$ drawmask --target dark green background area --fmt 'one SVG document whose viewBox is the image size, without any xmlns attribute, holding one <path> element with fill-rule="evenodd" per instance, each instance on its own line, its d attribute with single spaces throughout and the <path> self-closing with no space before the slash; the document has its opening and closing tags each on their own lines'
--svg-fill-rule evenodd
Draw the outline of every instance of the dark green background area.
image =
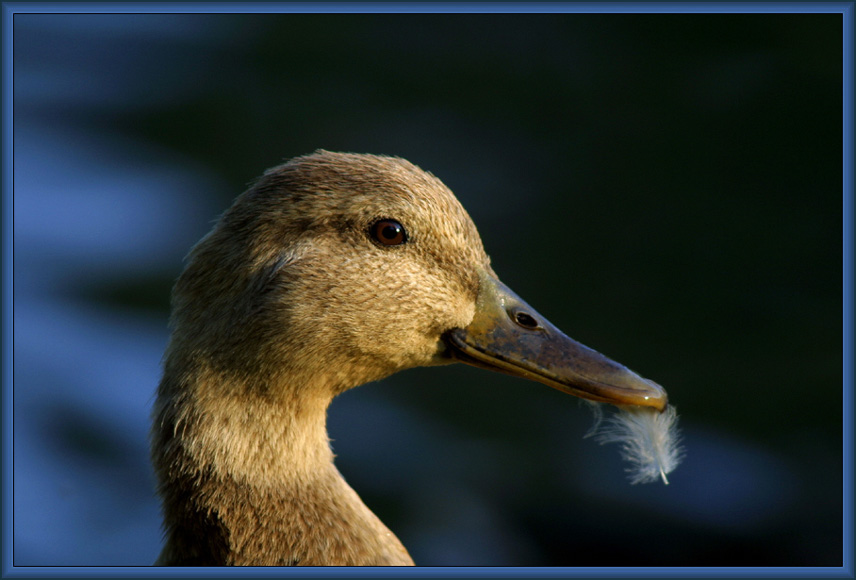
<svg viewBox="0 0 856 580">
<path fill-rule="evenodd" d="M 94 108 L 63 101 L 22 109 L 31 115 L 124 136 L 167 150 L 218 178 L 210 196 L 221 210 L 267 167 L 317 148 L 403 156 L 444 180 L 471 213 L 501 279 L 566 333 L 664 385 L 681 416 L 688 459 L 673 474 L 671 486 L 629 486 L 616 449 L 582 439 L 592 419 L 573 399 L 540 385 L 461 366 L 412 370 L 343 395 L 330 409 L 330 431 L 341 472 L 422 564 L 599 566 L 841 566 L 842 556 L 842 17 L 816 14 L 464 14 L 175 15 L 170 20 L 211 31 L 179 42 L 156 36 L 98 37 L 97 16 L 65 17 L 93 30 L 81 67 L 116 76 L 137 99 L 133 106 Z M 167 321 L 169 287 L 182 268 L 178 261 L 156 271 L 141 270 L 131 277 L 92 281 L 82 292 L 88 300 L 129 312 L 142 309 Z M 151 56 L 128 73 L 115 52 L 143 43 Z M 75 41 L 68 31 L 43 48 L 26 39 L 29 58 Z M 495 542 L 496 558 L 468 561 L 468 549 L 486 541 Z M 194 216 L 190 242 L 204 234 L 209 216 Z M 391 424 L 367 410 L 392 407 L 401 421 Z M 436 537 L 452 538 L 460 553 L 432 549 Z M 430 432 L 412 431 L 423 420 L 434 427 Z"/>
</svg>

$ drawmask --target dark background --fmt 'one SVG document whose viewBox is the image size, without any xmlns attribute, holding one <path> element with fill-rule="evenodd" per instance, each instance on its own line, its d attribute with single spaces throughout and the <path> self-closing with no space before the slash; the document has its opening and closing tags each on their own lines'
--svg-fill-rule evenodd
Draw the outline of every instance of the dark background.
<svg viewBox="0 0 856 580">
<path fill-rule="evenodd" d="M 566 333 L 664 385 L 680 413 L 687 456 L 669 484 L 629 485 L 617 449 L 582 438 L 593 422 L 585 406 L 545 386 L 461 366 L 413 370 L 344 394 L 330 407 L 329 426 L 338 467 L 422 565 L 633 566 L 841 566 L 842 552 L 842 16 L 825 14 L 546 14 L 18 15 L 14 16 L 15 194 L 15 565 L 148 565 L 160 551 L 159 515 L 147 453 L 148 415 L 167 333 L 168 295 L 186 252 L 253 177 L 285 158 L 322 149 L 401 155 L 444 179 L 472 215 L 501 279 Z"/>
</svg>

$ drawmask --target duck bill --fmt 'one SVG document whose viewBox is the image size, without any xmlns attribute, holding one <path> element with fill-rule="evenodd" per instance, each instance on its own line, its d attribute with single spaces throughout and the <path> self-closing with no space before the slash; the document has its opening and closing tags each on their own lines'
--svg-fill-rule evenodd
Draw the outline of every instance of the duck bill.
<svg viewBox="0 0 856 580">
<path fill-rule="evenodd" d="M 497 279 L 484 272 L 480 280 L 480 286 L 474 318 L 466 328 L 453 329 L 444 335 L 452 357 L 467 364 L 540 382 L 561 391 L 587 400 L 618 405 L 633 405 L 665 409 L 668 395 L 661 386 L 638 375 L 624 366 L 572 339 L 564 334 Z"/>
</svg>

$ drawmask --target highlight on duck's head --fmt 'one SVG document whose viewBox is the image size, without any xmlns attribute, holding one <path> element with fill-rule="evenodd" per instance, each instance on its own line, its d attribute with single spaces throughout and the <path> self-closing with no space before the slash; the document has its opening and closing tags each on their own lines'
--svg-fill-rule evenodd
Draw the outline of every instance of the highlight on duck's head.
<svg viewBox="0 0 856 580">
<path fill-rule="evenodd" d="M 454 195 L 439 179 L 400 158 L 319 151 L 270 169 L 233 203 L 211 232 L 195 246 L 173 293 L 173 345 L 169 351 L 195 352 L 229 366 L 230 370 L 268 382 L 281 375 L 294 377 L 339 391 L 410 367 L 451 362 L 441 337 L 446 330 L 467 325 L 473 317 L 479 281 L 478 271 L 491 269 L 476 228 Z"/>
<path fill-rule="evenodd" d="M 592 401 L 666 408 L 664 389 L 564 335 L 496 278 L 474 224 L 454 195 L 440 180 L 401 158 L 319 151 L 270 169 L 223 215 L 212 231 L 195 246 L 173 293 L 173 336 L 166 363 L 181 353 L 244 379 L 245 384 L 271 390 L 282 377 L 300 377 L 302 384 L 322 386 L 335 393 L 406 368 L 458 361 L 538 381 Z"/>
</svg>

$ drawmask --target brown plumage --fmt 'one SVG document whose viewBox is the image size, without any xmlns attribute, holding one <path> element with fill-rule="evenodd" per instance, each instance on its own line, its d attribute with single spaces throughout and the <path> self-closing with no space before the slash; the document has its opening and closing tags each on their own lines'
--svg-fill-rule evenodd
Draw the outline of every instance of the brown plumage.
<svg viewBox="0 0 856 580">
<path fill-rule="evenodd" d="M 645 399 L 659 394 L 618 364 L 597 359 L 597 371 L 581 372 L 577 361 L 566 382 L 556 358 L 543 361 L 549 371 L 509 369 L 507 362 L 493 364 L 490 342 L 477 332 L 494 319 L 521 335 L 522 344 L 544 335 L 554 341 L 569 340 L 495 279 L 474 224 L 452 193 L 434 176 L 399 158 L 320 151 L 269 170 L 223 215 L 212 231 L 194 247 L 172 294 L 172 332 L 154 410 L 152 454 L 163 502 L 166 544 L 157 563 L 165 565 L 412 565 L 412 560 L 400 542 L 363 503 L 335 468 L 326 430 L 326 409 L 333 398 L 343 391 L 414 366 L 445 364 L 458 360 L 530 378 L 593 400 L 611 401 L 607 383 L 619 384 L 623 394 L 647 389 Z M 372 236 L 372 224 L 392 218 L 406 229 L 406 242 L 386 246 Z M 483 320 L 478 314 L 497 300 L 484 298 L 488 290 L 502 296 L 503 311 Z M 528 319 L 514 318 L 518 303 L 541 325 L 535 328 Z M 575 348 L 571 340 L 552 349 Z M 516 337 L 497 347 L 508 350 Z M 665 406 L 665 395 L 650 405 Z"/>
</svg>

